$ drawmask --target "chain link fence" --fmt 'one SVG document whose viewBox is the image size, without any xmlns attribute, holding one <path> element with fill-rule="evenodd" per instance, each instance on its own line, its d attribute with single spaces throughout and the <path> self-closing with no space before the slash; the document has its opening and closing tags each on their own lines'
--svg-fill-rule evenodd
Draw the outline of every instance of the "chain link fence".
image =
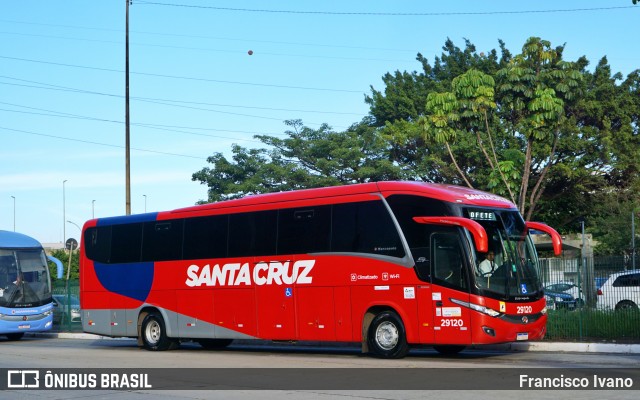
<svg viewBox="0 0 640 400">
<path fill-rule="evenodd" d="M 547 340 L 576 341 L 594 341 L 616 343 L 640 343 L 640 260 L 638 256 L 634 261 L 630 256 L 586 257 L 582 263 L 580 258 L 557 258 L 541 259 L 541 270 L 548 310 Z"/>
<path fill-rule="evenodd" d="M 54 305 L 53 330 L 64 332 L 82 332 L 80 304 L 79 297 L 79 284 L 78 280 L 59 280 L 52 282 L 52 292 Z"/>
</svg>

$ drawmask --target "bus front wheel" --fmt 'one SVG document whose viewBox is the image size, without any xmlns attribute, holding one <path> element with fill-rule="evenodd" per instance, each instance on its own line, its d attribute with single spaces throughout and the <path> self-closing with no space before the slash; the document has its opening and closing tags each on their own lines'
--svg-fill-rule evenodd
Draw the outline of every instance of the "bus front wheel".
<svg viewBox="0 0 640 400">
<path fill-rule="evenodd" d="M 19 333 L 14 333 L 6 334 L 7 339 L 10 341 L 16 341 L 21 339 L 24 335 L 23 331 Z"/>
<path fill-rule="evenodd" d="M 405 329 L 401 319 L 394 311 L 383 311 L 375 316 L 371 322 L 368 332 L 367 342 L 369 347 L 375 355 L 381 358 L 402 358 L 408 353 L 409 347 L 407 342 Z"/>
<path fill-rule="evenodd" d="M 142 322 L 140 334 L 143 342 L 143 346 L 146 350 L 155 351 L 159 351 L 168 350 L 177 347 L 177 342 L 167 337 L 164 320 L 163 320 L 162 316 L 156 313 L 150 313 L 145 316 Z"/>
</svg>

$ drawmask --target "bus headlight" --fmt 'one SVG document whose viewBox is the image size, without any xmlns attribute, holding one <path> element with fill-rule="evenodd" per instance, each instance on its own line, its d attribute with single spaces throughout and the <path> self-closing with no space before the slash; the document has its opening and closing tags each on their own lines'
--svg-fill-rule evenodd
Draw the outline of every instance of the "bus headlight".
<svg viewBox="0 0 640 400">
<path fill-rule="evenodd" d="M 469 307 L 474 310 L 483 313 L 492 317 L 496 317 L 496 316 L 500 315 L 500 313 L 492 309 L 482 306 L 471 303 L 469 303 Z"/>
</svg>

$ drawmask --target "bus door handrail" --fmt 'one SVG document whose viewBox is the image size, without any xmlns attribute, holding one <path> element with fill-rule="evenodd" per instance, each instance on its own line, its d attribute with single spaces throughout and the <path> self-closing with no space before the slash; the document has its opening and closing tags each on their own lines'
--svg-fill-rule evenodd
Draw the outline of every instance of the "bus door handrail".
<svg viewBox="0 0 640 400">
<path fill-rule="evenodd" d="M 537 222 L 527 221 L 525 222 L 527 230 L 534 230 L 541 231 L 547 234 L 551 237 L 554 254 L 556 256 L 560 256 L 562 252 L 562 239 L 560 235 L 556 230 L 549 226 L 543 223 Z"/>
<path fill-rule="evenodd" d="M 477 251 L 483 253 L 488 251 L 488 236 L 484 228 L 477 222 L 468 218 L 448 216 L 444 217 L 441 216 L 433 217 L 420 216 L 412 218 L 415 222 L 424 224 L 445 225 L 451 225 L 463 227 L 470 231 L 473 237 Z"/>
</svg>

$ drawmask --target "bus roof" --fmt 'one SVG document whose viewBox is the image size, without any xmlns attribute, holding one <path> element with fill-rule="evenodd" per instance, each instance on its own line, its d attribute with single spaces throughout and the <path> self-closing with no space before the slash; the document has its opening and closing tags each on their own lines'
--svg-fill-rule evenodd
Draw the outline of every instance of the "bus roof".
<svg viewBox="0 0 640 400">
<path fill-rule="evenodd" d="M 8 231 L 0 230 L 0 248 L 10 248 L 14 249 L 19 248 L 42 248 L 41 244 L 35 239 L 29 236 L 19 233 Z"/>
<path fill-rule="evenodd" d="M 386 181 L 380 182 L 358 184 L 281 192 L 246 196 L 242 198 L 188 207 L 175 210 L 171 213 L 185 213 L 197 211 L 212 210 L 245 206 L 305 200 L 372 193 L 393 194 L 413 194 L 455 203 L 487 207 L 516 208 L 514 204 L 505 198 L 489 193 L 461 186 L 410 181 Z"/>
</svg>

